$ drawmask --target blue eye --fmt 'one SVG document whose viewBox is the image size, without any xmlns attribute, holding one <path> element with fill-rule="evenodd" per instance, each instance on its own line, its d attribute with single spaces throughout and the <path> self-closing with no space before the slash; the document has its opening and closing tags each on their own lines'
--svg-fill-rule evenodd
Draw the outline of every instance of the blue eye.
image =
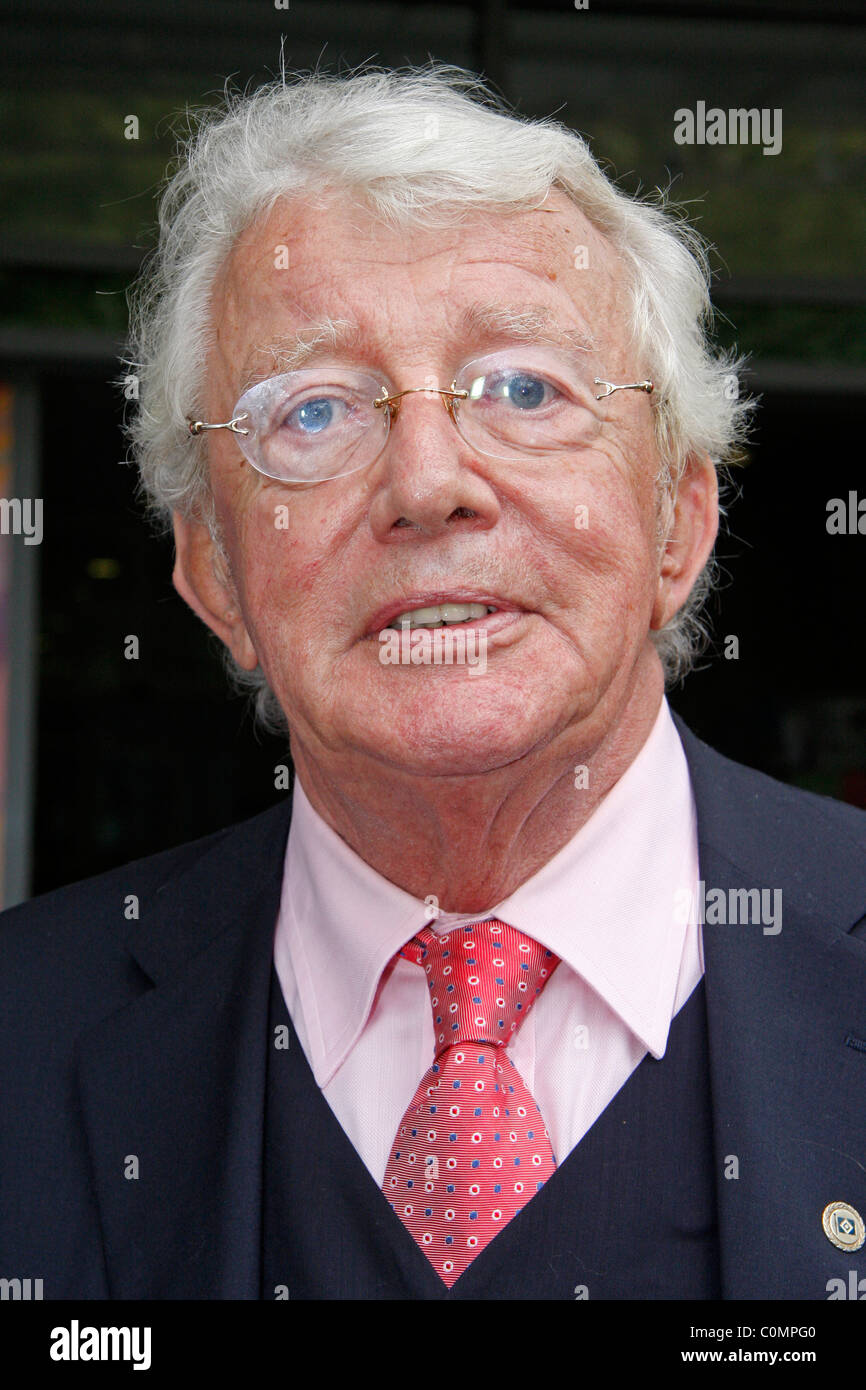
<svg viewBox="0 0 866 1390">
<path fill-rule="evenodd" d="M 503 394 L 515 405 L 521 409 L 532 409 L 543 403 L 545 394 L 545 382 L 539 378 L 525 374 L 514 374 L 503 385 Z"/>
<path fill-rule="evenodd" d="M 503 371 L 485 379 L 483 376 L 477 379 L 479 383 L 485 382 L 487 399 L 495 401 L 507 401 L 521 412 L 534 410 L 539 406 L 548 403 L 545 398 L 549 383 L 543 378 L 527 372 L 517 371 Z M 478 400 L 477 387 L 469 394 Z"/>
<path fill-rule="evenodd" d="M 331 400 L 327 398 L 317 398 L 305 402 L 293 411 L 288 418 L 288 422 L 296 423 L 303 432 L 309 434 L 319 433 L 333 423 L 334 411 Z"/>
</svg>

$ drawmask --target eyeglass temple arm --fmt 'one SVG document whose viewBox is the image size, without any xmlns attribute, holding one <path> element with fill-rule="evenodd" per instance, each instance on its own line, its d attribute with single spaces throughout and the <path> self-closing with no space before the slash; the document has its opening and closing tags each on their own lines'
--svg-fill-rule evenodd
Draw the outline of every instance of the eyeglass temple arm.
<svg viewBox="0 0 866 1390">
<path fill-rule="evenodd" d="M 616 385 L 605 380 L 595 378 L 594 384 L 603 386 L 607 389 L 595 396 L 599 400 L 606 398 L 616 391 L 627 389 L 635 389 L 644 391 L 650 394 L 654 389 L 654 384 L 650 381 L 639 382 Z"/>
<path fill-rule="evenodd" d="M 204 430 L 213 430 L 226 428 L 237 434 L 246 435 L 250 433 L 248 429 L 239 428 L 239 421 L 248 418 L 245 413 L 227 422 L 210 424 L 202 421 L 187 421 L 190 434 L 198 435 Z"/>
</svg>

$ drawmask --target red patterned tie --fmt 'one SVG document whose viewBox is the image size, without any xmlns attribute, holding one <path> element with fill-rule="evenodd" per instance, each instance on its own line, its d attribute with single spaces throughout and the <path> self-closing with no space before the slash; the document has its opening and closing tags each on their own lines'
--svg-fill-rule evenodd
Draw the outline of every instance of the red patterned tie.
<svg viewBox="0 0 866 1390">
<path fill-rule="evenodd" d="M 439 935 L 425 927 L 399 953 L 426 970 L 434 1017 L 436 1057 L 415 1093 L 395 1136 L 383 1184 L 384 1195 L 449 1289 L 479 1253 L 525 1205 L 557 1168 L 546 1127 L 532 1094 L 504 1051 L 560 960 L 549 949 L 495 918 Z"/>
</svg>

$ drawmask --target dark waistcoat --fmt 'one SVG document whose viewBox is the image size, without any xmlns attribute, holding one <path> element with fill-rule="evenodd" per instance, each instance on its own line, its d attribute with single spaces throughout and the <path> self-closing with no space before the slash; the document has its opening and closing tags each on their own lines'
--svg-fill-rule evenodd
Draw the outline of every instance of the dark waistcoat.
<svg viewBox="0 0 866 1390">
<path fill-rule="evenodd" d="M 272 979 L 265 1126 L 261 1296 L 265 1299 L 715 1299 L 721 1296 L 705 1004 L 703 981 L 672 1022 L 666 1054 L 659 1062 L 647 1055 L 579 1144 L 520 1213 L 481 1252 L 449 1292 L 393 1211 L 320 1092 L 293 1028 L 275 972 Z M 278 1027 L 288 1047 L 276 1047 Z"/>
</svg>

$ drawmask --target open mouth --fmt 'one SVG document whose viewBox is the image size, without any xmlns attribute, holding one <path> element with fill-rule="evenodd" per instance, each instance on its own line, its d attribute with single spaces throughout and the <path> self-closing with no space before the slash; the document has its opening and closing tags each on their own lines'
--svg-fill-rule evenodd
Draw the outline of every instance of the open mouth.
<svg viewBox="0 0 866 1390">
<path fill-rule="evenodd" d="M 475 623 L 491 614 L 499 611 L 494 605 L 471 602 L 467 603 L 447 602 L 422 607 L 405 609 L 384 626 L 398 630 L 425 628 L 430 629 L 446 626 L 454 626 L 471 622 Z"/>
<path fill-rule="evenodd" d="M 492 636 L 500 630 L 504 631 L 528 615 L 528 609 L 493 591 L 477 593 L 458 588 L 451 589 L 444 586 L 440 589 L 424 592 L 406 593 L 401 597 L 381 606 L 369 619 L 364 636 L 367 640 L 378 638 L 380 633 L 389 629 L 399 632 L 465 626 L 476 627 Z"/>
</svg>

